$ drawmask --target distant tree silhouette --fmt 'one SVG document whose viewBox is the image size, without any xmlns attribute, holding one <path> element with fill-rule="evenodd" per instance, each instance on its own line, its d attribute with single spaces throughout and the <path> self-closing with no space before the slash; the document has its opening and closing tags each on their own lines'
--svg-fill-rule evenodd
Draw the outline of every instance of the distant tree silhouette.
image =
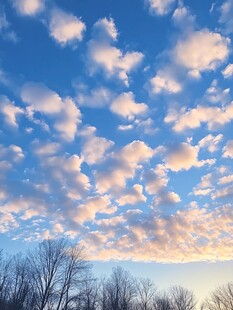
<svg viewBox="0 0 233 310">
<path fill-rule="evenodd" d="M 9 298 L 10 284 L 11 264 L 11 258 L 7 258 L 3 256 L 3 252 L 1 249 L 0 254 L 0 309 L 1 309 L 5 310 L 8 305 Z"/>
<path fill-rule="evenodd" d="M 192 310 L 196 308 L 197 301 L 192 291 L 189 290 L 180 286 L 174 286 L 170 288 L 169 293 L 170 300 L 172 309 L 175 310 Z"/>
<path fill-rule="evenodd" d="M 103 303 L 104 305 L 104 310 L 128 310 L 133 309 L 133 304 L 136 293 L 136 290 L 133 279 L 129 272 L 125 271 L 122 267 L 113 268 L 113 271 L 109 279 L 105 282 L 103 286 L 104 292 L 104 297 L 105 299 Z"/>
<path fill-rule="evenodd" d="M 65 239 L 55 240 L 48 239 L 39 244 L 40 245 L 28 254 L 28 262 L 30 269 L 31 281 L 31 285 L 34 291 L 35 305 L 35 310 L 48 310 L 52 309 L 57 310 L 68 310 L 75 301 L 76 296 L 85 271 L 88 267 L 88 266 L 83 257 L 83 249 L 78 246 L 71 246 Z"/>
<path fill-rule="evenodd" d="M 97 279 L 93 277 L 92 273 L 88 272 L 87 272 L 84 279 L 82 283 L 82 288 L 81 286 L 80 292 L 76 299 L 76 307 L 77 309 L 88 310 L 94 310 L 100 308 L 100 288 L 101 284 L 100 283 Z"/>
<path fill-rule="evenodd" d="M 153 300 L 153 310 L 173 310 L 170 298 L 169 297 L 166 293 L 162 293 L 164 294 L 156 294 L 156 295 Z"/>
<path fill-rule="evenodd" d="M 145 278 L 141 278 L 134 282 L 136 282 L 136 291 L 137 295 L 136 300 L 136 308 L 139 310 L 149 310 L 153 309 L 153 302 L 156 292 L 156 288 L 154 283 L 151 279 Z"/>
<path fill-rule="evenodd" d="M 233 310 L 233 282 L 230 282 L 225 285 L 220 286 L 215 290 L 212 292 L 210 296 L 206 299 L 202 305 L 202 309 L 205 310 Z"/>
<path fill-rule="evenodd" d="M 16 254 L 18 255 L 13 256 L 11 260 L 11 271 L 9 275 L 10 280 L 9 295 L 8 301 L 9 305 L 9 310 L 20 310 L 22 309 L 27 310 L 31 310 L 34 306 L 34 302 L 33 295 L 31 292 L 28 269 L 27 262 L 25 258 L 20 254 Z"/>
</svg>

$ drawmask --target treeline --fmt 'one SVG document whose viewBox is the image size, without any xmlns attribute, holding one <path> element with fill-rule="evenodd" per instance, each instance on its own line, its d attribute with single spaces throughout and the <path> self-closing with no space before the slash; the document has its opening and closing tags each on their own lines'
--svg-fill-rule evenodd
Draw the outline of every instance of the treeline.
<svg viewBox="0 0 233 310">
<path fill-rule="evenodd" d="M 197 301 L 192 291 L 180 286 L 174 286 L 164 292 L 159 291 L 156 287 L 153 281 L 147 278 L 134 278 L 130 273 L 119 267 L 114 268 L 110 277 L 99 279 L 95 278 L 91 271 L 91 265 L 85 260 L 83 247 L 72 245 L 63 239 L 60 240 L 46 240 L 41 243 L 33 250 L 28 252 L 27 255 L 18 254 L 14 256 L 6 256 L 1 250 L 0 257 L 0 310 L 191 310 L 195 309 L 210 310 L 233 310 L 233 282 L 218 288 L 203 302 L 201 306 L 197 307 Z"/>
</svg>

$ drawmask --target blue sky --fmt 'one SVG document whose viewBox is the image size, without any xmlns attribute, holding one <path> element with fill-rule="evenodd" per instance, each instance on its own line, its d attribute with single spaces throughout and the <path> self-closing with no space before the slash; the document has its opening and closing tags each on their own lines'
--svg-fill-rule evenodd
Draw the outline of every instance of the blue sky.
<svg viewBox="0 0 233 310">
<path fill-rule="evenodd" d="M 233 148 L 232 125 L 233 115 L 232 86 L 233 72 L 232 45 L 233 24 L 232 20 L 233 6 L 232 1 L 118 0 L 79 1 L 21 0 L 4 0 L 0 7 L 0 180 L 0 246 L 11 252 L 25 249 L 44 238 L 65 236 L 84 245 L 90 259 L 96 261 L 94 265 L 97 273 L 112 266 L 114 259 L 132 271 L 144 273 L 148 276 L 158 270 L 159 280 L 171 284 L 167 270 L 172 270 L 177 277 L 177 283 L 187 284 L 184 279 L 188 269 L 190 287 L 197 289 L 199 284 L 194 284 L 198 268 L 206 274 L 206 284 L 211 279 L 212 286 L 230 280 L 228 270 L 232 267 L 233 199 Z"/>
</svg>

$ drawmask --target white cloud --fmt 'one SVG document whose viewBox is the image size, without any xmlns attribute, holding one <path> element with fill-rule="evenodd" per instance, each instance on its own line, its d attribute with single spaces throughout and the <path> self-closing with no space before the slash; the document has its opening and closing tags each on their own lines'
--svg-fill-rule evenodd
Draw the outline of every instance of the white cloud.
<svg viewBox="0 0 233 310">
<path fill-rule="evenodd" d="M 221 7 L 221 15 L 219 21 L 225 25 L 225 29 L 227 33 L 232 33 L 233 31 L 233 22 L 232 18 L 233 10 L 233 4 L 231 0 L 228 0 L 224 2 Z"/>
<path fill-rule="evenodd" d="M 46 1 L 42 0 L 11 0 L 13 1 L 13 5 L 16 10 L 18 14 L 24 15 L 33 16 L 43 11 L 45 7 L 44 2 Z"/>
<path fill-rule="evenodd" d="M 57 143 L 53 142 L 43 142 L 36 139 L 31 144 L 32 149 L 35 154 L 40 157 L 41 156 L 49 156 L 54 155 L 59 151 L 60 147 L 61 146 Z"/>
<path fill-rule="evenodd" d="M 0 15 L 0 34 L 2 37 L 4 39 L 12 42 L 15 43 L 18 41 L 18 38 L 14 30 L 11 29 L 11 24 L 8 20 L 5 12 L 4 9 L 3 10 L 1 6 Z"/>
<path fill-rule="evenodd" d="M 145 142 L 136 140 L 125 146 L 116 154 L 117 158 L 124 160 L 125 160 L 129 163 L 133 164 L 133 165 L 147 160 L 151 158 L 154 154 L 154 152 Z"/>
<path fill-rule="evenodd" d="M 24 160 L 24 154 L 22 148 L 16 145 L 12 144 L 7 147 L 0 145 L 0 159 L 4 161 L 9 161 L 10 165 L 12 162 L 16 163 L 20 162 L 23 158 Z"/>
<path fill-rule="evenodd" d="M 229 175 L 223 177 L 219 179 L 218 184 L 222 184 L 220 185 L 225 184 L 232 183 L 233 181 L 233 174 Z"/>
<path fill-rule="evenodd" d="M 54 127 L 59 133 L 62 139 L 69 141 L 73 141 L 75 137 L 78 127 L 78 126 L 81 122 L 81 113 L 79 109 L 76 106 L 74 102 L 71 98 L 68 97 L 63 99 L 63 106 L 61 112 L 58 116 L 56 122 L 55 121 Z"/>
<path fill-rule="evenodd" d="M 207 188 L 205 189 L 198 189 L 194 190 L 193 194 L 196 196 L 206 196 L 210 194 L 213 190 L 212 188 Z"/>
<path fill-rule="evenodd" d="M 118 130 L 125 131 L 132 130 L 134 128 L 132 124 L 128 124 L 130 125 L 120 125 L 118 126 Z"/>
<path fill-rule="evenodd" d="M 46 212 L 45 209 L 45 205 L 42 199 L 41 199 L 32 195 L 27 196 L 29 197 L 24 197 L 22 194 L 20 198 L 14 198 L 3 206 L 2 210 L 9 212 L 10 212 L 21 215 L 21 219 L 26 220 L 31 218 L 31 217 L 40 215 L 41 217 L 45 216 Z"/>
<path fill-rule="evenodd" d="M 30 109 L 29 112 L 37 111 L 42 113 L 51 114 L 55 114 L 60 112 L 62 108 L 62 101 L 60 96 L 56 93 L 48 88 L 44 85 L 39 83 L 30 83 L 32 82 L 24 84 L 24 85 L 22 89 L 21 96 L 23 101 L 28 104 Z"/>
<path fill-rule="evenodd" d="M 143 54 L 138 52 L 128 52 L 124 54 L 120 50 L 115 47 L 108 45 L 104 45 L 98 42 L 92 41 L 89 44 L 89 56 L 91 60 L 92 64 L 91 68 L 92 74 L 99 69 L 103 70 L 105 73 L 107 78 L 114 77 L 114 76 L 123 81 L 126 86 L 130 85 L 129 84 L 129 79 L 128 75 L 132 70 L 136 68 L 143 58 Z"/>
<path fill-rule="evenodd" d="M 59 223 L 55 223 L 53 226 L 53 231 L 56 233 L 60 234 L 64 232 L 64 230 L 63 226 Z"/>
<path fill-rule="evenodd" d="M 202 123 L 207 123 L 208 130 L 215 130 L 233 120 L 233 102 L 228 105 L 222 108 L 197 105 L 197 107 L 192 109 L 188 109 L 182 108 L 179 112 L 171 109 L 168 113 L 164 120 L 167 123 L 174 123 L 173 130 L 177 132 L 182 132 L 188 129 L 192 129 L 201 127 Z"/>
<path fill-rule="evenodd" d="M 179 64 L 185 67 L 189 70 L 196 70 L 196 72 L 199 72 L 215 70 L 220 64 L 226 61 L 229 55 L 230 51 L 230 39 L 224 37 L 217 33 L 211 32 L 206 29 L 194 32 L 189 34 L 185 39 L 178 41 L 174 51 L 174 60 Z"/>
<path fill-rule="evenodd" d="M 181 144 L 175 146 L 168 151 L 168 154 L 165 159 L 166 164 L 166 168 L 170 169 L 173 171 L 188 170 L 193 167 L 201 167 L 206 164 L 211 165 L 215 163 L 214 159 L 201 160 L 201 161 L 198 160 L 199 148 L 198 146 L 193 146 L 187 143 L 179 143 Z"/>
<path fill-rule="evenodd" d="M 3 202 L 1 201 L 7 198 L 7 193 L 2 189 L 0 189 L 0 202 Z M 1 170 L 1 166 L 0 164 L 0 168 Z M 3 172 L 2 170 L 1 173 Z"/>
<path fill-rule="evenodd" d="M 113 141 L 109 140 L 105 138 L 96 136 L 96 129 L 97 128 L 88 126 L 89 127 L 84 128 L 80 133 L 81 137 L 83 140 L 83 142 L 81 154 L 83 158 L 83 160 L 89 164 L 90 165 L 98 163 L 104 160 L 104 156 L 107 150 L 113 146 L 114 145 Z"/>
<path fill-rule="evenodd" d="M 25 221 L 30 219 L 34 217 L 39 215 L 42 216 L 42 213 L 35 209 L 28 209 L 24 211 L 22 217 L 21 215 L 20 219 L 25 220 Z"/>
<path fill-rule="evenodd" d="M 23 101 L 28 104 L 27 111 L 29 117 L 34 121 L 34 113 L 37 112 L 50 116 L 54 121 L 54 128 L 59 134 L 61 138 L 68 141 L 72 141 L 76 134 L 78 125 L 81 123 L 81 114 L 79 110 L 76 106 L 74 102 L 71 98 L 67 97 L 63 99 L 55 92 L 51 90 L 42 84 L 36 83 L 26 83 L 22 89 L 21 96 Z"/>
<path fill-rule="evenodd" d="M 82 41 L 83 37 L 83 34 L 86 28 L 85 24 L 78 18 L 75 16 L 69 13 L 67 13 L 57 8 L 52 10 L 51 14 L 51 18 L 49 22 L 49 26 L 50 34 L 58 43 L 64 46 L 65 45 L 70 43 L 74 43 L 78 41 Z"/>
<path fill-rule="evenodd" d="M 222 140 L 224 135 L 220 134 L 216 136 L 211 135 L 213 134 L 208 134 L 207 136 L 200 140 L 198 144 L 201 147 L 199 148 L 204 148 L 206 147 L 210 153 L 216 152 L 219 148 L 219 144 Z"/>
<path fill-rule="evenodd" d="M 6 30 L 9 26 L 9 23 L 6 17 L 6 15 L 4 11 L 2 10 L 1 9 L 0 16 L 0 34 L 5 28 Z"/>
<path fill-rule="evenodd" d="M 107 21 L 104 19 L 97 21 L 93 28 L 94 30 L 94 38 L 88 43 L 89 67 L 90 73 L 93 74 L 100 70 L 104 72 L 107 78 L 111 78 L 116 77 L 123 82 L 127 87 L 129 84 L 129 79 L 128 74 L 133 70 L 140 64 L 143 58 L 143 54 L 139 52 L 128 52 L 124 53 L 119 49 L 112 45 L 111 41 L 115 41 L 116 37 L 112 34 L 113 30 L 113 20 L 111 19 Z M 95 30 L 100 28 L 100 23 L 102 33 L 108 34 L 107 41 L 103 35 L 100 37 L 95 35 Z"/>
<path fill-rule="evenodd" d="M 0 173 L 1 171 L 0 179 L 3 180 L 4 180 L 6 176 L 6 172 L 10 169 L 12 168 L 12 164 L 6 160 L 4 159 L 2 160 L 0 162 Z M 3 193 L 1 193 L 1 196 L 4 197 L 6 196 L 6 193 L 3 189 Z M 0 144 L 0 158 L 2 159 L 1 156 L 2 158 L 1 152 L 2 152 L 1 150 L 2 146 Z"/>
<path fill-rule="evenodd" d="M 108 196 L 104 195 L 106 196 L 102 196 L 88 197 L 85 202 L 85 203 L 80 205 L 72 210 L 71 209 L 70 215 L 71 219 L 75 222 L 81 224 L 85 223 L 87 221 L 92 221 L 94 220 L 97 213 L 107 214 L 111 214 L 115 212 L 116 212 L 117 208 L 111 205 L 111 203 Z"/>
<path fill-rule="evenodd" d="M 142 178 L 145 182 L 145 190 L 151 195 L 155 195 L 153 205 L 158 207 L 163 206 L 173 205 L 174 204 L 180 202 L 180 198 L 178 194 L 177 193 L 168 191 L 168 188 L 167 188 L 169 180 L 167 173 L 168 172 L 165 166 L 161 164 L 158 164 L 154 169 L 146 170 L 143 171 Z"/>
<path fill-rule="evenodd" d="M 213 187 L 213 184 L 215 180 L 215 174 L 211 173 L 209 173 L 205 175 L 201 178 L 201 181 L 196 188 L 199 189 L 207 189 Z"/>
<path fill-rule="evenodd" d="M 104 165 L 101 170 L 95 171 L 96 187 L 99 192 L 104 193 L 110 190 L 114 192 L 121 191 L 125 187 L 127 179 L 133 179 L 135 175 L 137 169 L 141 168 L 143 163 L 144 163 L 148 160 L 154 155 L 154 151 L 143 142 L 141 141 L 133 141 L 133 142 L 125 146 L 120 150 L 118 152 L 112 153 L 108 160 L 104 162 Z"/>
<path fill-rule="evenodd" d="M 179 3 L 179 5 L 174 12 L 172 16 L 172 19 L 175 25 L 176 26 L 181 29 L 182 32 L 189 32 L 193 30 L 195 22 L 195 16 L 192 15 L 188 8 Z"/>
<path fill-rule="evenodd" d="M 147 198 L 143 194 L 143 189 L 142 185 L 138 184 L 134 184 L 132 188 L 125 190 L 125 191 L 120 198 L 116 199 L 116 202 L 121 206 L 127 205 L 127 204 L 136 206 L 135 205 L 141 202 L 146 202 Z"/>
<path fill-rule="evenodd" d="M 159 129 L 155 127 L 155 123 L 153 119 L 152 118 L 148 118 L 144 120 L 140 119 L 135 119 L 134 124 L 137 130 L 141 131 L 143 134 L 148 135 L 154 135 L 158 130 Z"/>
<path fill-rule="evenodd" d="M 228 157 L 233 158 L 233 140 L 229 140 L 223 149 L 223 157 Z"/>
<path fill-rule="evenodd" d="M 144 170 L 142 177 L 145 182 L 145 188 L 147 192 L 151 195 L 153 195 L 157 194 L 162 191 L 166 188 L 169 180 L 167 174 L 166 168 L 163 165 L 159 164 L 153 169 L 148 170 Z"/>
<path fill-rule="evenodd" d="M 155 15 L 160 15 L 162 16 L 168 14 L 171 10 L 175 2 L 175 0 L 145 0 L 145 2 L 148 6 L 149 4 L 149 11 L 152 15 L 157 14 Z"/>
<path fill-rule="evenodd" d="M 189 77 L 197 80 L 201 78 L 201 74 L 200 74 L 199 70 L 195 69 L 194 70 L 190 70 L 188 71 L 188 75 Z"/>
<path fill-rule="evenodd" d="M 162 191 L 155 197 L 154 202 L 155 206 L 170 206 L 175 204 L 181 201 L 180 197 L 177 193 L 173 192 Z"/>
<path fill-rule="evenodd" d="M 129 124 L 123 124 L 118 126 L 118 130 L 123 131 L 133 130 L 137 130 L 138 131 L 144 135 L 153 135 L 159 130 L 155 126 L 154 120 L 152 118 L 140 119 L 142 118 L 137 118 L 133 120 L 133 123 Z"/>
<path fill-rule="evenodd" d="M 14 228 L 18 227 L 19 225 L 17 221 L 14 216 L 10 213 L 8 212 L 4 212 L 0 211 L 0 233 L 6 233 Z"/>
<path fill-rule="evenodd" d="M 93 29 L 95 38 L 102 41 L 116 41 L 118 36 L 118 32 L 116 28 L 116 26 L 113 19 L 112 18 L 106 19 L 108 18 L 101 18 L 103 19 L 99 19 L 95 24 Z"/>
<path fill-rule="evenodd" d="M 100 108 L 109 105 L 111 101 L 113 96 L 112 92 L 108 89 L 104 87 L 95 88 L 88 92 L 86 88 L 87 87 L 77 86 L 77 94 L 75 98 L 80 107 L 81 106 L 82 106 L 94 108 Z"/>
<path fill-rule="evenodd" d="M 227 197 L 231 195 L 231 186 L 229 187 L 224 187 L 225 185 L 233 182 L 233 175 L 229 174 L 229 168 L 228 168 L 224 166 L 219 166 L 213 170 L 213 172 L 207 174 L 203 176 L 202 175 L 201 181 L 193 190 L 193 194 L 197 196 L 206 196 L 211 194 L 211 198 L 214 200 L 218 198 L 229 198 Z"/>
<path fill-rule="evenodd" d="M 129 93 L 124 93 L 120 94 L 117 98 L 114 99 L 110 107 L 110 110 L 114 113 L 119 115 L 120 116 L 129 120 L 132 120 L 137 116 L 145 115 L 147 113 L 148 109 L 147 105 L 144 103 L 139 103 L 135 102 L 134 96 L 132 92 L 127 92 Z"/>
<path fill-rule="evenodd" d="M 213 193 L 212 198 L 213 200 L 221 198 L 232 198 L 233 196 L 233 185 L 230 185 L 230 186 L 216 190 L 214 194 Z"/>
<path fill-rule="evenodd" d="M 182 89 L 182 85 L 168 72 L 169 70 L 168 69 L 165 71 L 159 71 L 156 76 L 151 79 L 150 80 L 150 85 L 152 94 L 158 94 L 162 92 L 168 93 L 172 94 L 180 92 Z"/>
<path fill-rule="evenodd" d="M 230 93 L 230 88 L 227 88 L 223 89 L 218 86 L 218 84 L 217 80 L 213 80 L 210 87 L 206 90 L 203 100 L 207 101 L 213 104 L 221 104 L 222 106 L 230 102 L 231 98 Z"/>
<path fill-rule="evenodd" d="M 9 87 L 10 84 L 11 86 L 11 81 L 7 73 L 1 68 L 0 69 L 0 83 L 4 85 Z"/>
<path fill-rule="evenodd" d="M 23 109 L 22 109 L 19 107 L 15 106 L 14 102 L 12 102 L 5 96 L 0 96 L 0 102 L 1 112 L 3 115 L 5 123 L 10 126 L 13 127 L 17 128 L 18 126 L 17 120 L 17 116 L 24 113 Z"/>
<path fill-rule="evenodd" d="M 224 69 L 223 71 L 222 69 L 222 73 L 225 79 L 229 78 L 233 76 L 233 64 L 228 64 Z"/>
<path fill-rule="evenodd" d="M 88 193 L 90 189 L 90 184 L 88 176 L 81 172 L 82 159 L 77 155 L 75 154 L 71 156 L 57 156 L 45 157 L 41 155 L 41 165 L 44 170 L 48 176 L 47 180 L 49 181 L 50 187 L 53 188 L 54 184 L 59 184 L 59 196 L 64 194 L 66 198 L 73 200 L 78 200 L 84 198 Z M 55 190 L 55 195 L 58 195 L 58 194 Z"/>
</svg>

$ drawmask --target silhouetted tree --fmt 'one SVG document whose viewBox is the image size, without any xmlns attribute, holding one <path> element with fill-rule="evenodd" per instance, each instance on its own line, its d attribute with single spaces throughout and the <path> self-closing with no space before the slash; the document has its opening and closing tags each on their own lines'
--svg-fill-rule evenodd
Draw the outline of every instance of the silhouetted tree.
<svg viewBox="0 0 233 310">
<path fill-rule="evenodd" d="M 92 275 L 93 274 L 89 272 L 85 274 L 85 278 L 82 283 L 82 287 L 78 296 L 78 301 L 77 299 L 76 305 L 77 309 L 88 310 L 93 310 L 97 309 L 100 305 L 100 284 L 98 280 Z"/>
<path fill-rule="evenodd" d="M 83 254 L 83 248 L 78 246 L 69 246 L 65 252 L 65 258 L 63 264 L 61 267 L 61 271 L 62 275 L 60 283 L 60 289 L 58 292 L 59 299 L 55 310 L 67 310 L 75 303 L 75 299 L 78 293 L 83 287 L 86 283 L 86 278 L 87 278 L 86 274 L 90 266 L 85 260 Z"/>
<path fill-rule="evenodd" d="M 52 309 L 57 310 L 66 310 L 70 309 L 71 305 L 74 301 L 78 292 L 78 288 L 82 279 L 83 273 L 86 269 L 87 265 L 83 258 L 83 249 L 78 246 L 72 247 L 65 239 L 55 240 L 48 239 L 39 244 L 39 246 L 29 253 L 28 262 L 30 267 L 31 283 L 34 292 L 35 304 L 35 310 L 48 310 Z"/>
<path fill-rule="evenodd" d="M 134 298 L 136 294 L 136 290 L 133 279 L 132 278 L 130 274 L 122 268 L 120 267 L 115 267 L 117 268 L 113 268 L 113 271 L 111 276 L 106 282 L 104 286 L 106 302 L 105 300 L 104 304 L 105 310 L 128 310 L 133 308 L 133 304 Z"/>
<path fill-rule="evenodd" d="M 230 282 L 225 285 L 221 286 L 219 286 L 216 290 L 211 293 L 210 297 L 207 298 L 202 305 L 202 309 L 205 310 L 233 310 L 233 282 Z"/>
<path fill-rule="evenodd" d="M 158 294 L 154 297 L 153 302 L 153 310 L 173 310 L 170 298 L 169 297 L 166 293 L 162 293 L 164 294 Z"/>
<path fill-rule="evenodd" d="M 65 254 L 66 242 L 63 240 L 48 240 L 44 240 L 41 244 L 29 253 L 28 260 L 30 271 L 31 284 L 33 291 L 35 299 L 35 308 L 39 310 L 43 310 L 47 309 L 53 305 L 55 296 L 57 292 L 58 286 L 61 279 L 61 266 L 63 265 L 65 258 Z"/>
<path fill-rule="evenodd" d="M 180 286 L 174 286 L 170 288 L 169 293 L 169 297 L 171 304 L 173 310 L 192 310 L 196 308 L 196 299 L 192 291 L 189 290 Z"/>
<path fill-rule="evenodd" d="M 21 254 L 17 254 L 11 259 L 11 263 L 10 274 L 8 275 L 10 279 L 9 292 L 9 296 L 8 303 L 9 303 L 8 310 L 30 310 L 34 308 L 34 301 L 32 293 L 31 295 L 31 290 L 29 280 L 29 276 L 26 259 Z"/>
<path fill-rule="evenodd" d="M 153 307 L 153 300 L 155 296 L 156 290 L 156 288 L 153 281 L 151 279 L 145 278 L 141 278 L 136 281 L 136 291 L 137 295 L 136 300 L 136 308 L 139 310 L 151 310 Z"/>
<path fill-rule="evenodd" d="M 3 310 L 7 309 L 8 302 L 9 298 L 10 284 L 10 270 L 12 261 L 10 256 L 7 260 L 3 255 L 3 251 L 1 249 L 0 254 L 0 309 Z"/>
</svg>

